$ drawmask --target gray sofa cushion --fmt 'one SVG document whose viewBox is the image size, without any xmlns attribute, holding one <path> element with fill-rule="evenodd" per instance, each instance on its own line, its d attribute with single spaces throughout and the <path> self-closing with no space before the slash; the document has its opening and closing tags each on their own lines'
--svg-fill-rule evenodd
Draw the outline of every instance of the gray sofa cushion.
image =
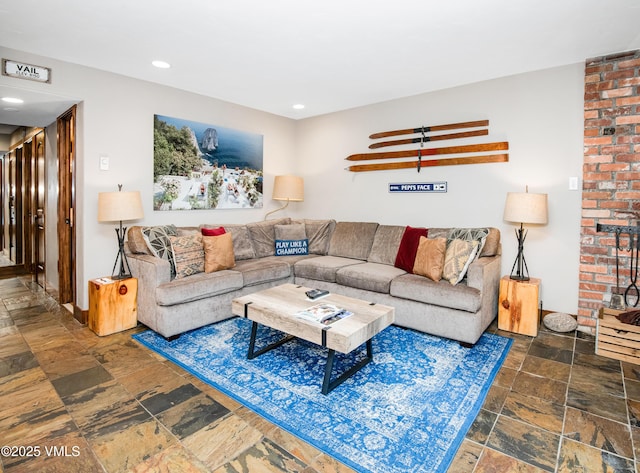
<svg viewBox="0 0 640 473">
<path fill-rule="evenodd" d="M 489 233 L 486 239 L 485 244 L 480 253 L 480 257 L 491 256 L 497 255 L 500 251 L 500 245 L 501 237 L 500 230 L 493 227 L 489 227 Z"/>
<path fill-rule="evenodd" d="M 431 239 L 440 238 L 447 238 L 449 233 L 451 230 L 451 228 L 428 228 L 428 231 L 427 238 Z"/>
<path fill-rule="evenodd" d="M 169 306 L 201 299 L 207 298 L 239 289 L 243 287 L 243 276 L 239 272 L 227 270 L 211 273 L 200 273 L 192 275 L 187 278 L 176 279 L 168 283 L 160 285 L 156 289 L 156 300 L 158 305 L 163 306 Z"/>
<path fill-rule="evenodd" d="M 296 277 L 299 277 L 328 282 L 336 282 L 336 273 L 339 269 L 347 266 L 363 264 L 361 260 L 331 256 L 318 256 L 301 260 L 295 263 L 294 270 Z"/>
<path fill-rule="evenodd" d="M 367 263 L 352 265 L 341 268 L 336 272 L 336 282 L 343 285 L 360 289 L 376 292 L 388 294 L 390 289 L 391 282 L 394 278 L 406 273 L 404 270 L 385 264 L 367 262 Z"/>
<path fill-rule="evenodd" d="M 255 257 L 260 258 L 275 255 L 275 225 L 286 225 L 291 222 L 291 218 L 282 218 L 280 219 L 246 224 L 249 231 L 252 241 L 255 253 Z"/>
<path fill-rule="evenodd" d="M 394 265 L 402 237 L 406 227 L 402 226 L 379 225 L 376 231 L 368 259 L 369 262 L 376 263 L 380 263 L 390 265 Z"/>
<path fill-rule="evenodd" d="M 305 227 L 306 235 L 309 241 L 309 254 L 326 255 L 328 251 L 330 240 L 336 225 L 335 220 L 319 220 L 305 219 L 303 220 L 294 220 L 295 223 L 304 223 Z"/>
<path fill-rule="evenodd" d="M 463 284 L 459 284 L 455 286 L 444 280 L 437 282 L 422 276 L 411 274 L 404 274 L 396 278 L 391 282 L 390 289 L 390 294 L 393 296 L 439 306 L 462 310 L 474 313 L 480 309 L 481 301 L 481 292 L 477 289 L 471 288 Z"/>
<path fill-rule="evenodd" d="M 298 240 L 307 239 L 305 224 L 299 224 L 293 223 L 286 225 L 274 225 L 275 233 L 275 240 Z"/>
<path fill-rule="evenodd" d="M 378 223 L 366 222 L 337 222 L 330 242 L 328 255 L 333 256 L 363 260 L 368 258 L 378 225 Z"/>
<path fill-rule="evenodd" d="M 148 247 L 143 235 L 142 230 L 143 226 L 131 226 L 127 232 L 127 245 L 130 252 L 134 254 L 152 254 Z"/>
<path fill-rule="evenodd" d="M 275 281 L 288 278 L 292 274 L 291 267 L 283 258 L 272 257 L 255 259 L 236 262 L 234 270 L 240 272 L 243 278 L 244 286 L 252 286 L 267 282 Z"/>
</svg>

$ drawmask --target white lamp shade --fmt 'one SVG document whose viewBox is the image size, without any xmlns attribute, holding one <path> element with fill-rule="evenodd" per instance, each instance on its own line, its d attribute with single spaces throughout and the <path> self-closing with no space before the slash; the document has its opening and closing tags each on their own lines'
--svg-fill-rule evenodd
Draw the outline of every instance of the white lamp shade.
<svg viewBox="0 0 640 473">
<path fill-rule="evenodd" d="M 284 175 L 280 176 L 275 176 L 272 199 L 275 200 L 298 202 L 304 201 L 304 182 L 301 177 L 290 175 Z"/>
<path fill-rule="evenodd" d="M 144 216 L 141 198 L 139 191 L 131 192 L 103 192 L 98 194 L 98 222 L 109 222 L 133 220 L 144 218 Z"/>
<path fill-rule="evenodd" d="M 540 224 L 547 224 L 548 215 L 547 194 L 530 193 L 507 193 L 503 219 L 506 221 L 519 223 Z"/>
</svg>

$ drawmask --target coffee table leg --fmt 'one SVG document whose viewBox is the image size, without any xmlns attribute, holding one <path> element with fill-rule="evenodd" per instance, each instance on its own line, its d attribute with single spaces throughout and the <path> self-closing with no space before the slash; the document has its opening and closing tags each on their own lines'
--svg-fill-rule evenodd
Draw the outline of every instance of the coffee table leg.
<svg viewBox="0 0 640 473">
<path fill-rule="evenodd" d="M 366 343 L 366 357 L 361 360 L 343 373 L 335 379 L 331 381 L 331 375 L 333 368 L 335 354 L 335 350 L 329 348 L 325 369 L 325 373 L 322 388 L 322 393 L 326 395 L 331 391 L 338 386 L 368 363 L 373 360 L 372 349 L 372 341 L 370 338 Z"/>
<path fill-rule="evenodd" d="M 247 356 L 248 359 L 253 359 L 258 356 L 287 342 L 296 337 L 289 335 L 283 338 L 256 351 L 255 346 L 256 337 L 257 333 L 258 323 L 252 320 L 251 334 Z"/>
</svg>

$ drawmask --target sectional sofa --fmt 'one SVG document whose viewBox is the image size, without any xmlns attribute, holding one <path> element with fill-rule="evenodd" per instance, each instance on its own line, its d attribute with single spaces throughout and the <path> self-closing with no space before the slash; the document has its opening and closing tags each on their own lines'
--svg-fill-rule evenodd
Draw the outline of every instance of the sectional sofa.
<svg viewBox="0 0 640 473">
<path fill-rule="evenodd" d="M 367 222 L 337 222 L 333 220 L 294 220 L 287 218 L 239 225 L 204 224 L 197 227 L 131 227 L 128 232 L 127 253 L 132 275 L 138 279 L 138 321 L 167 338 L 231 317 L 231 300 L 240 296 L 285 283 L 295 283 L 311 288 L 317 288 L 395 307 L 395 324 L 468 344 L 474 344 L 496 316 L 501 263 L 499 230 L 492 228 L 416 228 Z"/>
</svg>

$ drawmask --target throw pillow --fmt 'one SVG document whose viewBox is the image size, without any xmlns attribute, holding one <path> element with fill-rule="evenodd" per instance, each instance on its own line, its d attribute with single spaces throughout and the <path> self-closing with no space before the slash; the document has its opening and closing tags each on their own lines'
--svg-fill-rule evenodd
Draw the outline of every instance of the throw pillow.
<svg viewBox="0 0 640 473">
<path fill-rule="evenodd" d="M 447 280 L 453 285 L 459 283 L 465 276 L 469 266 L 476 256 L 479 244 L 477 241 L 468 241 L 460 239 L 455 239 L 447 245 L 443 273 L 442 277 Z"/>
<path fill-rule="evenodd" d="M 222 227 L 212 228 L 201 228 L 201 234 L 204 236 L 218 236 L 226 233 L 226 230 L 221 226 Z"/>
<path fill-rule="evenodd" d="M 251 237 L 248 229 L 246 225 L 236 224 L 223 224 L 226 233 L 230 233 L 232 236 L 235 260 L 241 260 L 252 259 L 256 257 Z M 221 225 L 212 225 L 206 224 L 201 226 L 201 228 L 217 228 Z"/>
<path fill-rule="evenodd" d="M 204 272 L 204 251 L 201 234 L 197 233 L 184 236 L 169 236 L 173 253 L 176 269 L 176 279 L 182 278 L 199 273 Z"/>
<path fill-rule="evenodd" d="M 171 277 L 172 279 L 176 276 L 176 271 L 173 252 L 171 247 L 171 243 L 168 237 L 177 235 L 177 228 L 173 225 L 166 225 L 164 226 L 143 227 L 142 230 L 143 237 L 151 253 L 155 256 L 168 261 L 171 268 Z"/>
<path fill-rule="evenodd" d="M 291 224 L 287 225 L 275 225 L 275 256 L 298 255 L 307 255 L 309 252 L 308 248 L 309 246 L 304 224 Z"/>
<path fill-rule="evenodd" d="M 447 238 L 448 242 L 449 243 L 455 239 L 460 239 L 468 241 L 478 241 L 479 246 L 475 257 L 479 257 L 485 245 L 489 232 L 489 228 L 454 228 L 449 231 Z"/>
<path fill-rule="evenodd" d="M 446 250 L 446 238 L 429 239 L 425 237 L 420 237 L 416 257 L 413 268 L 413 273 L 427 277 L 437 282 L 441 280 L 444 266 Z"/>
<path fill-rule="evenodd" d="M 404 270 L 410 273 L 412 272 L 420 239 L 420 237 L 427 237 L 428 231 L 426 228 L 416 228 L 407 226 L 403 234 L 395 261 L 394 266 Z"/>
<path fill-rule="evenodd" d="M 232 268 L 235 266 L 235 257 L 233 247 L 233 242 L 231 233 L 226 233 L 216 236 L 203 236 L 204 258 L 204 272 L 209 273 Z"/>
</svg>

